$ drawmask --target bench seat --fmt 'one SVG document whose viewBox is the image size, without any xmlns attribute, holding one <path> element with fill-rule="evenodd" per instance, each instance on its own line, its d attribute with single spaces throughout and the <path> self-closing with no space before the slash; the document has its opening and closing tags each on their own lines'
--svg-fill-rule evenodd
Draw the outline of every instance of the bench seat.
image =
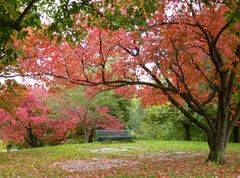
<svg viewBox="0 0 240 178">
<path fill-rule="evenodd" d="M 132 141 L 133 139 L 133 137 L 130 130 L 96 130 L 96 141 L 103 141 L 120 140 L 125 140 Z"/>
</svg>

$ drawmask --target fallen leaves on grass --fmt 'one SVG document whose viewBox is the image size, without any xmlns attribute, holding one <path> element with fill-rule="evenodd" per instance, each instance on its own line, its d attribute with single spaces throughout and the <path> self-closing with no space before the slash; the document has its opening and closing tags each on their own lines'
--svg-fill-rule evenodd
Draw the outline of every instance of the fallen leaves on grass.
<svg viewBox="0 0 240 178">
<path fill-rule="evenodd" d="M 239 145 L 230 145 L 226 158 L 227 162 L 225 165 L 219 166 L 212 163 L 203 164 L 207 157 L 206 144 L 204 143 L 187 142 L 139 141 L 135 143 L 123 144 L 121 143 L 101 144 L 96 143 L 88 144 L 62 145 L 54 147 L 47 147 L 24 150 L 18 152 L 0 153 L 0 177 L 69 177 L 81 177 L 79 178 L 88 177 L 124 177 L 128 178 L 143 177 L 149 177 L 153 178 L 160 177 L 220 177 L 236 177 L 240 176 L 240 160 Z M 89 150 L 100 150 L 96 152 L 92 152 Z M 78 168 L 83 165 L 88 168 Z M 65 164 L 66 169 L 62 168 Z M 124 150 L 123 151 L 115 150 L 116 149 Z M 97 165 L 90 165 L 94 163 Z"/>
<path fill-rule="evenodd" d="M 71 160 L 62 162 L 58 162 L 54 163 L 54 167 L 59 167 L 72 173 L 77 176 L 81 176 L 88 175 L 87 177 L 92 177 L 125 176 L 136 177 L 141 176 L 146 177 L 150 176 L 157 177 L 166 177 L 170 176 L 175 177 L 193 177 L 197 176 L 208 177 L 236 177 L 239 175 L 237 171 L 237 167 L 233 167 L 230 163 L 223 166 L 217 166 L 210 163 L 204 164 L 205 157 L 206 159 L 206 154 L 201 153 L 183 152 L 177 152 L 164 150 L 157 152 L 150 152 L 140 153 L 136 155 L 122 155 L 122 157 L 117 159 L 115 158 L 97 158 L 82 160 Z"/>
<path fill-rule="evenodd" d="M 82 172 L 99 170 L 105 169 L 103 170 L 116 168 L 139 164 L 139 162 L 138 161 L 126 160 L 116 159 L 98 158 L 92 158 L 94 159 L 82 160 L 71 160 L 63 162 L 58 162 L 53 165 L 58 166 L 59 166 L 63 169 L 67 170 L 71 172 Z"/>
</svg>

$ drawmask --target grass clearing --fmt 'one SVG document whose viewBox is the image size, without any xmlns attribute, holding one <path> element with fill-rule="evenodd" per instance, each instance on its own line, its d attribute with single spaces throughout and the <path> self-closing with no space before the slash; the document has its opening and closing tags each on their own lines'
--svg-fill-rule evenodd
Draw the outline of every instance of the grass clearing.
<svg viewBox="0 0 240 178">
<path fill-rule="evenodd" d="M 168 141 L 167 141 L 138 141 L 131 143 L 101 143 L 79 144 L 68 144 L 57 146 L 48 146 L 40 148 L 30 149 L 12 152 L 0 152 L 0 177 L 14 177 L 18 176 L 23 177 L 96 177 L 112 177 L 116 176 L 123 177 L 143 177 L 147 176 L 152 177 L 162 176 L 179 177 L 191 177 L 200 176 L 209 177 L 216 176 L 237 177 L 240 173 L 240 144 L 229 143 L 227 153 L 227 164 L 223 166 L 217 166 L 213 164 L 204 164 L 208 151 L 207 143 L 203 142 Z M 93 168 L 89 170 L 79 168 L 85 164 Z M 105 166 L 110 164 L 116 165 L 111 168 Z M 113 150 L 118 150 L 109 152 L 108 149 Z M 104 149 L 108 151 L 96 151 L 97 150 L 104 150 Z"/>
</svg>

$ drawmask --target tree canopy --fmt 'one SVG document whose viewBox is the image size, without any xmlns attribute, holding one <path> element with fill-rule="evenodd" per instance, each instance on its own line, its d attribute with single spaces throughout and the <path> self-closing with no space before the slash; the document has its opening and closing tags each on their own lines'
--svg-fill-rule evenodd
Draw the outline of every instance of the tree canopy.
<svg viewBox="0 0 240 178">
<path fill-rule="evenodd" d="M 25 28 L 30 27 L 40 29 L 44 29 L 46 33 L 51 37 L 53 31 L 55 36 L 56 34 L 59 40 L 63 37 L 69 41 L 74 42 L 79 41 L 86 33 L 85 26 L 99 25 L 105 28 L 117 29 L 121 27 L 128 28 L 133 28 L 135 25 L 144 24 L 147 16 L 151 15 L 151 13 L 155 8 L 158 1 L 151 1 L 147 2 L 138 0 L 134 1 L 95 1 L 89 0 L 77 1 L 65 0 L 67 1 L 47 0 L 1 0 L 0 5 L 0 68 L 2 65 L 15 64 L 16 62 L 17 53 L 14 46 L 14 40 L 20 38 L 25 38 L 28 32 Z"/>
</svg>

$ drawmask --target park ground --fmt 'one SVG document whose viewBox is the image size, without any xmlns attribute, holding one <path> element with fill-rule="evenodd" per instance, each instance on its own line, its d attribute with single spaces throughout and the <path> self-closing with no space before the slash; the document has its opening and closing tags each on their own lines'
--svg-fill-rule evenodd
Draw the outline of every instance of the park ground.
<svg viewBox="0 0 240 178">
<path fill-rule="evenodd" d="M 132 143 L 119 143 L 115 142 L 111 143 L 68 144 L 57 146 L 49 146 L 38 148 L 7 152 L 3 150 L 0 153 L 0 177 L 122 177 L 208 177 L 240 177 L 240 144 L 229 143 L 226 156 L 227 160 L 226 164 L 220 166 L 210 163 L 203 163 L 207 157 L 208 149 L 207 143 L 201 142 L 166 141 L 136 141 Z"/>
</svg>

